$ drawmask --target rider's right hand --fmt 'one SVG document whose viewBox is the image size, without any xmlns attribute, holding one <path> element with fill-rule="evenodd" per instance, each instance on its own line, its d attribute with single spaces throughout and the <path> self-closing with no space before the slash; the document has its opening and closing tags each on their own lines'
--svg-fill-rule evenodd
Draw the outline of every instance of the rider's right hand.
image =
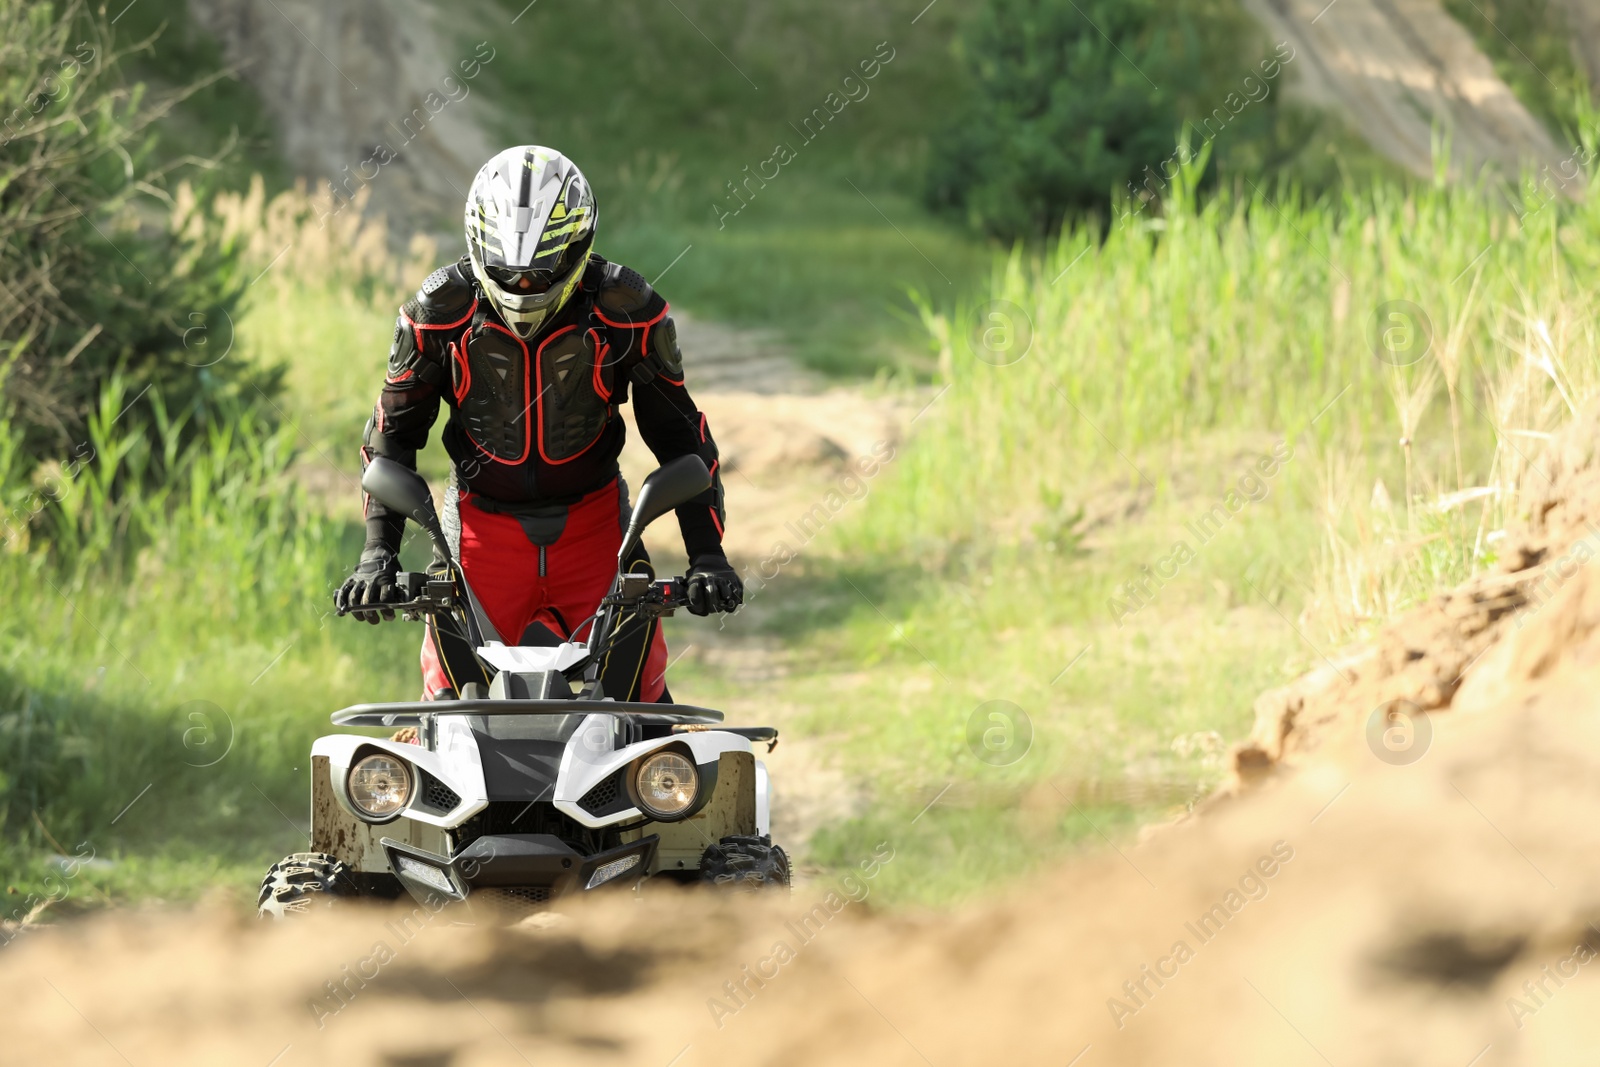
<svg viewBox="0 0 1600 1067">
<path fill-rule="evenodd" d="M 355 618 L 376 625 L 381 618 L 391 620 L 396 616 L 393 609 L 371 610 L 370 606 L 401 601 L 404 597 L 394 580 L 400 569 L 397 555 L 387 545 L 373 545 L 364 550 L 361 559 L 350 578 L 337 590 L 334 597 L 338 614 L 353 614 Z"/>
</svg>

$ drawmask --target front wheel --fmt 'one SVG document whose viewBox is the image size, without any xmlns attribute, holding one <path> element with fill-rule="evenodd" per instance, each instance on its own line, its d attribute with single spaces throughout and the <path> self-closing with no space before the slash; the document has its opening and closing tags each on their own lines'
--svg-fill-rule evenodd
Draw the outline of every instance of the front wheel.
<svg viewBox="0 0 1600 1067">
<path fill-rule="evenodd" d="M 789 860 L 783 848 L 773 845 L 769 835 L 755 836 L 730 836 L 707 848 L 701 857 L 700 874 L 702 882 L 736 890 L 753 891 L 770 887 L 788 888 L 791 883 Z"/>
<path fill-rule="evenodd" d="M 356 896 L 360 892 L 349 867 L 343 862 L 327 854 L 306 852 L 292 854 L 271 867 L 262 882 L 258 899 L 258 915 L 265 919 L 281 920 L 310 910 L 314 907 L 327 908 L 338 898 Z"/>
</svg>

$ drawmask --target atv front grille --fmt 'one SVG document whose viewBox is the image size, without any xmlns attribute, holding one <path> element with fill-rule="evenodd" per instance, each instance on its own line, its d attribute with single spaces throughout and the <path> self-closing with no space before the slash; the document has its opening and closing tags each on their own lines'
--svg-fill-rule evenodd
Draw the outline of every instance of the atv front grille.
<svg viewBox="0 0 1600 1067">
<path fill-rule="evenodd" d="M 444 815 L 455 809 L 462 802 L 459 795 L 428 772 L 419 770 L 419 774 L 421 790 L 420 805 Z"/>
<path fill-rule="evenodd" d="M 454 849 L 460 850 L 481 837 L 512 834 L 551 834 L 584 855 L 602 852 L 621 843 L 615 828 L 591 830 L 556 809 L 551 802 L 490 801 L 483 811 L 469 819 L 452 833 Z"/>
<path fill-rule="evenodd" d="M 485 888 L 476 890 L 470 894 L 469 900 L 474 906 L 488 909 L 502 919 L 515 920 L 541 909 L 551 900 L 551 887 L 514 887 L 510 888 Z"/>
<path fill-rule="evenodd" d="M 590 789 L 579 801 L 579 806 L 592 815 L 598 817 L 615 814 L 634 806 L 623 786 L 623 776 L 626 770 L 619 770 Z"/>
</svg>

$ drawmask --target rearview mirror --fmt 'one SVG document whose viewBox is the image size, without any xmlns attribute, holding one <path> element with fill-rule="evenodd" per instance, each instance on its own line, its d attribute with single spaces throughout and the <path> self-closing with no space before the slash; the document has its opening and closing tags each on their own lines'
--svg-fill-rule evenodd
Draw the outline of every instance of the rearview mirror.
<svg viewBox="0 0 1600 1067">
<path fill-rule="evenodd" d="M 362 489 L 375 500 L 392 510 L 403 514 L 423 527 L 429 534 L 446 559 L 450 558 L 449 548 L 436 512 L 428 485 L 418 473 L 391 459 L 376 455 L 369 461 L 361 480 Z"/>
<path fill-rule="evenodd" d="M 711 487 L 713 482 L 706 464 L 697 455 L 686 455 L 666 463 L 646 477 L 639 492 L 619 554 L 619 561 L 633 548 L 644 528 L 668 512 L 688 502 Z"/>
</svg>

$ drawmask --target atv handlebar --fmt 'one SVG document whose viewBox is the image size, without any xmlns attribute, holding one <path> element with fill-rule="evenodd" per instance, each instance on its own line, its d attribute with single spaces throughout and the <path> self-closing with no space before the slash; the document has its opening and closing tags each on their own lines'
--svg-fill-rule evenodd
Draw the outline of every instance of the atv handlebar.
<svg viewBox="0 0 1600 1067">
<path fill-rule="evenodd" d="M 375 605 L 358 605 L 337 613 L 342 615 L 355 611 L 391 611 L 408 621 L 418 621 L 431 614 L 452 612 L 462 603 L 455 583 L 450 577 L 440 577 L 423 572 L 401 572 L 395 576 L 395 587 L 401 594 L 402 599 Z M 616 591 L 605 597 L 601 605 L 634 610 L 652 617 L 671 616 L 676 608 L 688 606 L 686 578 L 680 577 L 657 581 L 643 574 L 621 575 Z"/>
<path fill-rule="evenodd" d="M 399 613 L 402 618 L 408 621 L 419 621 L 428 614 L 451 611 L 459 603 L 454 581 L 447 577 L 438 577 L 422 572 L 401 572 L 395 576 L 395 586 L 401 593 L 404 599 L 391 603 L 383 603 L 378 607 L 382 610 L 391 610 Z"/>
<path fill-rule="evenodd" d="M 645 574 L 626 574 L 621 576 L 616 591 L 602 601 L 602 606 L 609 605 L 638 610 L 648 615 L 658 616 L 671 615 L 676 608 L 688 606 L 686 577 L 677 577 L 658 581 Z"/>
</svg>

